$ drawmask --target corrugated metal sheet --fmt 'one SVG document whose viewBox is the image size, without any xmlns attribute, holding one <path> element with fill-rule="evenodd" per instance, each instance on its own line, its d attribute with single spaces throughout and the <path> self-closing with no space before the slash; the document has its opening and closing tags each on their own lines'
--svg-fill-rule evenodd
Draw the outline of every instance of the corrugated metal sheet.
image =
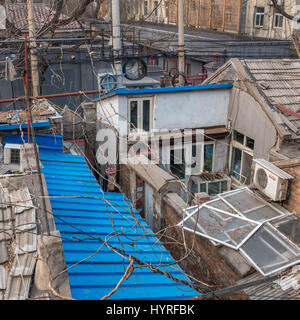
<svg viewBox="0 0 300 320">
<path fill-rule="evenodd" d="M 130 215 L 129 201 L 124 198 L 122 194 L 114 193 L 103 193 L 82 156 L 67 155 L 57 152 L 47 150 L 40 145 L 40 156 L 44 167 L 43 171 L 47 184 L 57 229 L 61 232 L 68 271 L 72 294 L 75 299 L 83 300 L 88 299 L 100 299 L 114 289 L 124 273 L 128 264 L 122 257 L 106 247 L 99 249 L 103 243 L 96 238 L 106 239 L 111 246 L 126 250 L 126 254 L 130 254 L 153 265 L 160 264 L 173 264 L 175 265 L 159 268 L 169 272 L 174 276 L 187 281 L 187 278 L 164 247 L 139 215 Z M 130 278 L 122 283 L 121 287 L 112 295 L 111 299 L 185 299 L 199 295 L 199 293 L 186 286 L 172 280 L 163 275 L 152 272 L 148 267 L 136 268 Z M 117 229 L 119 236 L 115 237 Z"/>
</svg>

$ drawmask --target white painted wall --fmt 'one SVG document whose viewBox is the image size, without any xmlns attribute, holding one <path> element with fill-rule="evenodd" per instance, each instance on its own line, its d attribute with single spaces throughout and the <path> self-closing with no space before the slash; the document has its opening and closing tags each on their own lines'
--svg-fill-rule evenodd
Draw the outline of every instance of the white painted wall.
<svg viewBox="0 0 300 320">
<path fill-rule="evenodd" d="M 229 116 L 232 120 L 232 128 L 237 131 L 255 140 L 254 154 L 254 158 L 262 158 L 269 159 L 269 152 L 276 143 L 277 139 L 277 133 L 273 124 L 262 109 L 254 99 L 252 96 L 245 92 L 236 88 L 232 89 L 233 102 L 229 112 Z"/>
<path fill-rule="evenodd" d="M 153 129 L 167 130 L 178 129 L 190 129 L 205 128 L 219 126 L 225 126 L 227 123 L 227 118 L 231 89 L 216 89 L 193 91 L 159 93 L 151 95 L 147 94 L 147 97 L 152 97 L 153 107 Z M 124 133 L 128 132 L 128 99 L 145 97 L 145 95 L 132 95 L 128 96 L 122 95 L 118 96 L 114 96 L 108 97 L 98 103 L 97 108 L 97 119 L 100 123 L 99 128 L 103 127 L 102 123 L 114 127 Z M 217 154 L 215 169 L 219 170 L 224 168 L 227 155 L 227 150 L 222 149 Z M 119 150 L 120 153 L 126 153 L 127 149 L 126 138 L 120 139 Z M 218 151 L 223 146 L 219 145 Z"/>
<path fill-rule="evenodd" d="M 155 95 L 154 104 L 154 129 L 168 129 L 203 128 L 226 125 L 227 121 L 227 116 L 229 103 L 230 89 L 221 89 L 213 90 L 209 90 L 189 91 L 173 93 L 162 93 Z"/>
</svg>

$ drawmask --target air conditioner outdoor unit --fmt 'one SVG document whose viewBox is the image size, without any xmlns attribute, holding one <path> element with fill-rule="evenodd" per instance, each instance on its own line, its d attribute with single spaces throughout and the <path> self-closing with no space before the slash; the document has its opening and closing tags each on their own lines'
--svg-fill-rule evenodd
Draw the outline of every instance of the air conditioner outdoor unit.
<svg viewBox="0 0 300 320">
<path fill-rule="evenodd" d="M 22 146 L 22 144 L 14 144 L 6 143 L 4 147 L 4 164 L 20 164 L 20 150 Z"/>
<path fill-rule="evenodd" d="M 254 177 L 254 185 L 267 196 L 274 201 L 284 201 L 287 197 L 288 183 L 290 179 L 293 179 L 293 177 L 277 167 L 273 164 L 263 159 L 254 159 L 255 164 Z"/>
</svg>

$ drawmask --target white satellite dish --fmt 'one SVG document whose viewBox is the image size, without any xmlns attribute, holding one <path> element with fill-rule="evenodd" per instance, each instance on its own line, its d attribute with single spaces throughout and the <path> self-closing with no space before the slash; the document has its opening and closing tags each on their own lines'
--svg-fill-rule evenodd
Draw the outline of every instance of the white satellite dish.
<svg viewBox="0 0 300 320">
<path fill-rule="evenodd" d="M 6 10 L 4 6 L 0 5 L 0 30 L 5 30 L 6 28 Z"/>
</svg>

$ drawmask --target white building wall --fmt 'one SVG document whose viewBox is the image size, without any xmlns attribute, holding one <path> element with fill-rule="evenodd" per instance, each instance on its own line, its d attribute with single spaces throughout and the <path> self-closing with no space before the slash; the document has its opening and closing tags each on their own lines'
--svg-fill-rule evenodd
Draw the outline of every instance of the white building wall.
<svg viewBox="0 0 300 320">
<path fill-rule="evenodd" d="M 277 139 L 277 133 L 273 124 L 259 105 L 252 97 L 252 96 L 245 92 L 236 88 L 232 88 L 232 95 L 234 98 L 229 113 L 229 117 L 231 120 L 231 127 L 235 130 L 255 140 L 254 153 L 254 158 L 264 158 L 268 161 L 270 149 L 275 146 Z"/>
<path fill-rule="evenodd" d="M 154 104 L 154 129 L 168 129 L 203 128 L 226 125 L 230 93 L 230 89 L 218 89 L 216 90 L 206 90 L 185 92 L 169 93 L 163 93 L 155 95 Z"/>
<path fill-rule="evenodd" d="M 247 8 L 245 28 L 245 33 L 250 36 L 261 37 L 265 38 L 278 39 L 290 39 L 291 35 L 291 30 L 294 31 L 294 22 L 283 17 L 283 24 L 281 28 L 274 28 L 274 14 L 275 10 L 273 5 L 270 6 L 271 0 L 252 0 L 247 2 Z M 264 27 L 255 27 L 254 18 L 255 20 L 256 7 L 265 7 L 264 23 Z M 294 11 L 296 5 L 298 5 L 299 0 L 284 0 L 284 9 L 289 15 L 294 15 L 296 11 Z"/>
</svg>

